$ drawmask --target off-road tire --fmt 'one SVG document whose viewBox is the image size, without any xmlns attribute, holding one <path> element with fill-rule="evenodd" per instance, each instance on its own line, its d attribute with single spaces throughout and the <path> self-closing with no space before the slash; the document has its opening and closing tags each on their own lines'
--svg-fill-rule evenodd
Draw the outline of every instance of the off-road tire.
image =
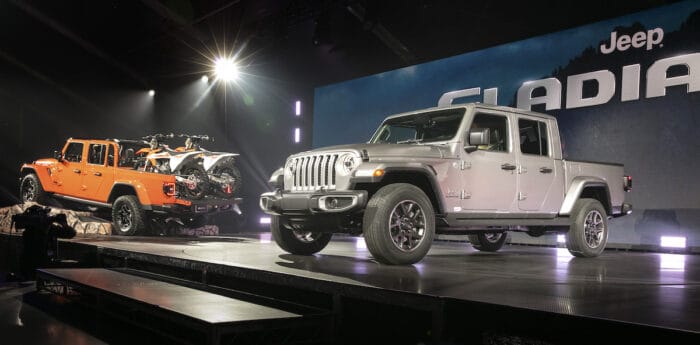
<svg viewBox="0 0 700 345">
<path fill-rule="evenodd" d="M 20 185 L 20 198 L 22 202 L 35 202 L 41 204 L 46 204 L 48 200 L 48 195 L 44 190 L 38 177 L 35 173 L 29 173 L 22 178 Z"/>
<path fill-rule="evenodd" d="M 271 216 L 271 223 L 270 227 L 273 238 L 280 248 L 289 253 L 299 255 L 311 255 L 320 251 L 326 247 L 332 238 L 332 233 L 316 232 L 309 231 L 307 232 L 288 229 L 281 223 L 285 221 L 278 216 Z"/>
<path fill-rule="evenodd" d="M 202 199 L 206 194 L 209 188 L 209 181 L 206 173 L 204 169 L 198 165 L 194 164 L 188 164 L 180 169 L 180 174 L 186 178 L 193 175 L 201 181 L 197 185 L 196 189 L 190 189 L 184 186 L 184 194 L 188 197 L 195 200 Z"/>
<path fill-rule="evenodd" d="M 113 226 L 112 233 L 118 235 L 128 236 L 145 233 L 148 229 L 149 223 L 148 218 L 137 197 L 133 195 L 124 195 L 117 198 L 112 205 L 112 222 Z"/>
<path fill-rule="evenodd" d="M 412 264 L 421 260 L 428 252 L 432 243 L 435 231 L 435 222 L 434 211 L 430 200 L 422 190 L 414 185 L 403 183 L 397 183 L 385 186 L 378 190 L 368 202 L 363 219 L 363 231 L 368 250 L 378 262 L 389 264 Z M 413 235 L 417 238 L 414 244 Z"/>
<path fill-rule="evenodd" d="M 494 233 L 490 233 L 486 232 L 472 235 L 468 235 L 468 239 L 474 248 L 480 251 L 495 252 L 501 249 L 505 243 L 508 235 L 504 232 Z"/>
<path fill-rule="evenodd" d="M 230 198 L 236 195 L 237 192 L 239 191 L 242 184 L 242 176 L 240 171 L 237 167 L 232 164 L 227 164 L 215 169 L 214 172 L 215 175 L 220 175 L 227 174 L 234 179 L 233 185 L 231 188 L 231 192 L 227 193 L 217 186 L 214 187 L 216 195 L 225 198 Z"/>
<path fill-rule="evenodd" d="M 595 257 L 601 254 L 604 249 L 607 242 L 608 234 L 607 212 L 600 202 L 594 199 L 583 198 L 577 201 L 571 214 L 571 223 L 570 228 L 566 236 L 566 245 L 570 253 L 577 257 Z"/>
</svg>

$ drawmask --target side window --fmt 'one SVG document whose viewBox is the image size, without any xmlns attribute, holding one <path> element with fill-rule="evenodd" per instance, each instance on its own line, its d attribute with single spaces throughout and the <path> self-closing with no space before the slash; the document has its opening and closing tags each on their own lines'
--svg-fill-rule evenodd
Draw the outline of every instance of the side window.
<svg viewBox="0 0 700 345">
<path fill-rule="evenodd" d="M 519 119 L 518 123 L 520 138 L 520 149 L 523 154 L 531 154 L 535 155 L 548 156 L 548 137 L 547 126 L 545 122 L 523 119 Z"/>
<path fill-rule="evenodd" d="M 65 151 L 64 158 L 66 161 L 75 162 L 81 162 L 82 158 L 83 147 L 83 143 L 72 142 L 68 146 Z"/>
<path fill-rule="evenodd" d="M 479 113 L 475 115 L 474 119 L 471 126 L 470 131 L 477 131 L 489 128 L 489 145 L 480 145 L 477 149 L 482 150 L 496 152 L 508 152 L 509 140 L 507 121 L 507 117 L 503 116 Z"/>
<path fill-rule="evenodd" d="M 90 144 L 88 152 L 88 163 L 90 164 L 103 165 L 105 161 L 105 155 L 106 145 L 98 144 Z"/>
<path fill-rule="evenodd" d="M 114 166 L 114 160 L 115 150 L 114 145 L 109 145 L 108 148 L 107 165 L 110 166 Z"/>
</svg>

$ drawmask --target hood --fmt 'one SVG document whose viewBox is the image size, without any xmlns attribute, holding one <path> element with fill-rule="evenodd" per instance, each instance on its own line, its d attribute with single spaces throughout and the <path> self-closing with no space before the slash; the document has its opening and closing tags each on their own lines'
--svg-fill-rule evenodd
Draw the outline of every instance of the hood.
<svg viewBox="0 0 700 345">
<path fill-rule="evenodd" d="M 341 145 L 324 147 L 301 153 L 298 155 L 313 154 L 329 151 L 355 151 L 361 154 L 364 149 L 371 160 L 377 157 L 405 157 L 418 158 L 422 157 L 427 158 L 443 158 L 450 155 L 450 146 L 444 145 L 433 145 L 401 144 L 351 144 L 347 145 Z"/>
</svg>

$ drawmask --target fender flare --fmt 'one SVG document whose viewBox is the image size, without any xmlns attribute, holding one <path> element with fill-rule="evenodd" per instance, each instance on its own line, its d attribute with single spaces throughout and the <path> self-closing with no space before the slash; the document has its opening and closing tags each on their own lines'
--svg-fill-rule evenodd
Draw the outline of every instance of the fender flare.
<svg viewBox="0 0 700 345">
<path fill-rule="evenodd" d="M 610 203 L 610 194 L 608 185 L 605 180 L 591 176 L 580 176 L 573 179 L 567 191 L 566 196 L 559 211 L 559 216 L 569 216 L 571 213 L 575 204 L 580 198 L 580 196 L 585 188 L 590 187 L 600 187 L 604 188 L 608 202 L 608 206 Z M 609 208 L 607 211 L 610 212 Z"/>
<path fill-rule="evenodd" d="M 112 186 L 109 196 L 108 200 L 110 200 L 110 204 L 112 204 L 116 198 L 114 195 L 115 188 L 122 186 L 132 189 L 139 200 L 143 209 L 148 210 L 151 208 L 151 202 L 147 192 L 143 186 L 140 182 L 133 183 L 119 182 L 115 182 Z"/>
<path fill-rule="evenodd" d="M 383 168 L 385 172 L 384 176 L 378 181 L 380 183 L 388 175 L 399 172 L 407 172 L 420 174 L 426 177 L 429 183 L 437 203 L 438 209 L 434 210 L 436 214 L 438 214 L 445 210 L 444 199 L 442 192 L 436 179 L 437 172 L 435 170 L 432 166 L 425 164 L 414 164 L 407 165 L 393 165 Z M 428 195 L 429 199 L 432 196 Z"/>
</svg>

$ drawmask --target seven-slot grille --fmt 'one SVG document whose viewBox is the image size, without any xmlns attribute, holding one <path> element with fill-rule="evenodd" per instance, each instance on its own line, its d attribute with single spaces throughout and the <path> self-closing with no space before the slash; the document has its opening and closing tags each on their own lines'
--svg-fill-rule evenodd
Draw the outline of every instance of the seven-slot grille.
<svg viewBox="0 0 700 345">
<path fill-rule="evenodd" d="M 334 189 L 336 185 L 336 176 L 335 165 L 339 156 L 338 152 L 333 154 L 324 154 L 303 156 L 294 158 L 292 163 L 295 168 L 293 174 L 293 180 L 292 191 L 301 191 L 316 190 L 323 188 Z"/>
</svg>

